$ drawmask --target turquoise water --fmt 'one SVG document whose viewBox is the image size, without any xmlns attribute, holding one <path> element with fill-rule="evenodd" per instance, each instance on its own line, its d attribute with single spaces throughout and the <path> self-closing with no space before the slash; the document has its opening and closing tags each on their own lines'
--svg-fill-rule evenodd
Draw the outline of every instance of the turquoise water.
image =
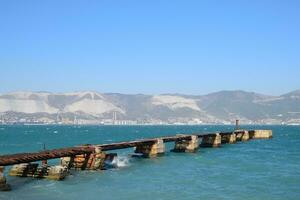
<svg viewBox="0 0 300 200">
<path fill-rule="evenodd" d="M 296 200 L 300 198 L 300 126 L 250 126 L 242 128 L 272 129 L 274 138 L 269 140 L 257 140 L 231 145 L 224 145 L 220 148 L 213 149 L 209 148 L 200 149 L 198 153 L 191 154 L 183 153 L 172 153 L 168 151 L 161 157 L 150 159 L 129 158 L 129 163 L 125 163 L 123 167 L 99 172 L 92 172 L 86 171 L 74 172 L 63 181 L 38 180 L 29 178 L 6 177 L 14 190 L 10 192 L 0 192 L 0 200 L 25 199 L 23 200 L 80 199 L 90 200 L 99 199 L 109 200 L 130 199 L 141 199 L 145 200 L 162 199 L 223 199 L 264 200 L 268 199 L 277 200 Z M 181 133 L 206 132 L 232 130 L 232 126 L 0 126 L 0 154 L 23 152 L 41 150 L 44 142 L 49 149 L 82 144 L 98 144 L 169 135 Z M 122 158 L 127 159 L 127 154 L 132 153 L 132 149 L 117 151 Z M 172 149 L 173 143 L 168 143 L 167 150 Z M 58 163 L 56 159 L 51 163 Z"/>
</svg>

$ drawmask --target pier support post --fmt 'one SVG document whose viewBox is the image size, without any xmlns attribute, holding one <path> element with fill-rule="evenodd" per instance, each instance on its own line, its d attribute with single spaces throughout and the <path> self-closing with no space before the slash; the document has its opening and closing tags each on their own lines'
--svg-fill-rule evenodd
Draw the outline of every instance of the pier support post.
<svg viewBox="0 0 300 200">
<path fill-rule="evenodd" d="M 48 166 L 47 168 L 47 172 L 45 176 L 43 177 L 50 180 L 63 180 L 69 173 L 68 169 L 65 167 L 58 165 L 56 166 Z"/>
<path fill-rule="evenodd" d="M 198 136 L 194 135 L 192 135 L 190 139 L 178 139 L 175 143 L 174 149 L 171 151 L 176 152 L 182 152 L 191 153 L 196 152 L 199 147 L 198 140 Z"/>
<path fill-rule="evenodd" d="M 228 143 L 231 144 L 236 143 L 236 134 L 234 133 L 230 133 L 232 134 L 221 134 L 221 143 L 224 144 Z"/>
<path fill-rule="evenodd" d="M 250 139 L 267 139 L 272 138 L 272 130 L 251 130 L 250 129 L 249 134 Z"/>
<path fill-rule="evenodd" d="M 157 139 L 156 142 L 152 143 L 140 144 L 136 146 L 135 153 L 143 154 L 141 155 L 146 158 L 152 157 L 155 157 L 159 155 L 164 153 L 165 149 L 163 140 L 161 139 Z"/>
<path fill-rule="evenodd" d="M 8 183 L 7 185 L 6 179 L 4 175 L 4 167 L 0 166 L 0 191 L 10 191 L 11 189 L 10 185 Z"/>
<path fill-rule="evenodd" d="M 74 157 L 64 157 L 60 158 L 60 165 L 67 168 L 68 169 L 72 168 L 73 167 Z"/>
<path fill-rule="evenodd" d="M 68 169 L 65 167 L 59 165 L 57 166 L 52 166 L 42 165 L 39 168 L 37 163 L 24 163 L 22 164 L 13 165 L 9 172 L 10 177 L 11 176 L 28 177 L 40 178 L 44 178 L 52 180 L 61 180 L 65 178 L 68 174 Z"/>
<path fill-rule="evenodd" d="M 37 163 L 21 163 L 23 164 L 19 164 L 13 165 L 9 172 L 10 177 L 11 176 L 28 177 L 33 177 L 37 171 L 38 165 Z"/>
<path fill-rule="evenodd" d="M 86 159 L 87 159 L 86 157 L 90 156 L 86 154 L 81 154 L 83 155 L 78 155 L 74 156 L 74 159 L 73 166 L 71 166 L 78 170 L 84 170 L 85 168 Z"/>
<path fill-rule="evenodd" d="M 238 130 L 233 132 L 236 134 L 236 141 L 245 141 L 249 140 L 249 132 L 246 130 Z"/>
<path fill-rule="evenodd" d="M 104 151 L 103 153 L 99 147 L 95 147 L 95 150 L 93 154 L 91 154 L 89 160 L 90 162 L 88 168 L 94 170 L 98 170 L 98 169 L 100 170 L 104 168 L 104 162 L 106 157 Z"/>
<path fill-rule="evenodd" d="M 47 160 L 42 160 L 41 162 L 41 166 L 44 167 L 48 166 L 48 164 Z"/>
<path fill-rule="evenodd" d="M 221 135 L 218 133 L 214 134 L 205 135 L 202 137 L 202 141 L 200 146 L 203 147 L 219 147 L 221 144 Z"/>
<path fill-rule="evenodd" d="M 100 170 L 104 168 L 105 153 L 101 151 L 102 150 L 98 147 L 95 147 L 95 149 L 93 153 L 89 154 L 76 155 L 74 158 L 74 160 L 73 165 L 75 169 L 88 170 Z"/>
</svg>

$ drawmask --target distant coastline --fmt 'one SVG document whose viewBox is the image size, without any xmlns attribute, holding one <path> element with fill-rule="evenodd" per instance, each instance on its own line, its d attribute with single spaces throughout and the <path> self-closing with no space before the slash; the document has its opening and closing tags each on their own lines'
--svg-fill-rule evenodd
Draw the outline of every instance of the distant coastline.
<svg viewBox="0 0 300 200">
<path fill-rule="evenodd" d="M 167 94 L 155 95 L 149 95 L 139 94 L 133 95 L 113 93 L 102 93 L 90 91 L 62 93 L 40 92 L 17 92 L 2 94 L 0 96 L 0 124 L 76 124 L 109 125 L 181 125 L 234 124 L 234 119 L 240 119 L 242 124 L 283 124 L 296 125 L 300 124 L 300 90 L 293 91 L 279 96 L 272 96 L 251 92 L 237 90 L 233 91 L 223 91 L 202 95 Z"/>
<path fill-rule="evenodd" d="M 147 124 L 101 124 L 97 123 L 93 124 L 72 124 L 52 123 L 53 124 L 42 123 L 0 123 L 0 127 L 1 125 L 6 126 L 14 125 L 33 126 L 52 126 L 50 125 L 57 126 L 235 126 L 235 124 L 191 124 Z M 255 124 L 242 124 L 242 126 L 300 126 L 300 124 L 293 123 L 291 124 L 283 124 L 285 123 L 279 124 L 257 124 L 253 123 Z"/>
</svg>

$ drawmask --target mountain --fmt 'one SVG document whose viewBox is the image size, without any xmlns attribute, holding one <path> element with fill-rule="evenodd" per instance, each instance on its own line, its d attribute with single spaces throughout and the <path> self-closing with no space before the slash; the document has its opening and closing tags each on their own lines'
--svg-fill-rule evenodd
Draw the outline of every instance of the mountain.
<svg viewBox="0 0 300 200">
<path fill-rule="evenodd" d="M 239 119 L 246 123 L 300 123 L 300 89 L 280 96 L 270 96 L 251 92 L 239 91 L 222 91 L 205 95 L 192 95 L 172 94 L 150 95 L 137 94 L 133 95 L 113 93 L 101 93 L 90 91 L 67 93 L 33 92 L 15 92 L 0 95 L 0 123 L 89 123 L 196 123 L 229 123 L 234 121 L 234 119 Z"/>
</svg>

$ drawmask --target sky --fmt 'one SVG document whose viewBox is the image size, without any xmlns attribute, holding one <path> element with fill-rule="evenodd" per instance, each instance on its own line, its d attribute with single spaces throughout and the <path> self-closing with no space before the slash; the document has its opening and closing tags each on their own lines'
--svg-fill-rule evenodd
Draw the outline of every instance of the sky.
<svg viewBox="0 0 300 200">
<path fill-rule="evenodd" d="M 300 1 L 284 0 L 240 0 L 236 1 L 206 0 L 154 0 L 148 1 L 134 0 L 118 1 L 114 0 L 100 1 L 86 0 L 78 1 L 56 0 L 32 1 L 0 0 L 0 93 L 16 91 L 38 91 L 65 92 L 89 90 L 103 92 L 112 92 L 132 94 L 142 93 L 147 94 L 178 93 L 199 95 L 222 90 L 244 90 L 273 95 L 280 95 L 300 88 Z"/>
</svg>

